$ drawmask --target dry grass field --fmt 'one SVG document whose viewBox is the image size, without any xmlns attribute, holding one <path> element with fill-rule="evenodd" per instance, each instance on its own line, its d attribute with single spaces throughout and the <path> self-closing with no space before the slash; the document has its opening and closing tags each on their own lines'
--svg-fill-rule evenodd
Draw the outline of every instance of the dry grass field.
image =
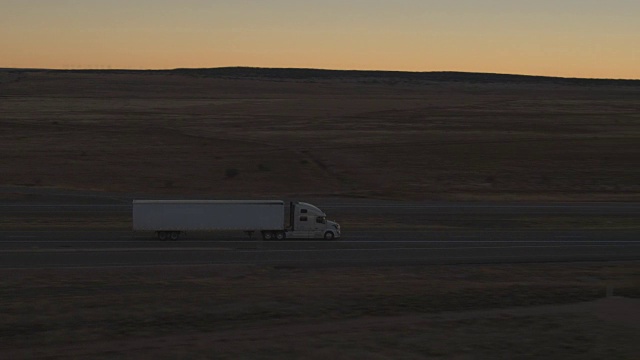
<svg viewBox="0 0 640 360">
<path fill-rule="evenodd" d="M 0 353 L 6 359 L 110 359 L 114 358 L 149 359 L 271 359 L 294 358 L 325 359 L 412 359 L 435 358 L 460 359 L 635 359 L 640 352 L 640 290 L 638 279 L 640 269 L 637 264 L 566 264 L 492 265 L 304 269 L 236 266 L 214 267 L 179 267 L 112 269 L 1 270 L 0 295 Z"/>
<path fill-rule="evenodd" d="M 640 187 L 640 86 L 637 82 L 557 81 L 486 76 L 483 81 L 462 75 L 413 80 L 384 73 L 370 77 L 337 72 L 325 77 L 296 72 L 230 72 L 224 76 L 206 72 L 68 72 L 0 70 L 0 185 L 11 185 L 221 198 L 254 197 L 352 196 L 402 199 L 491 200 L 639 200 Z"/>
<path fill-rule="evenodd" d="M 0 358 L 15 359 L 324 359 L 430 359 L 635 359 L 640 349 L 640 263 L 609 263 L 580 263 L 377 267 L 373 266 L 313 268 L 226 265 L 222 266 L 177 266 L 101 268 L 0 269 Z M 10 224 L 0 223 L 0 230 L 41 229 L 44 233 L 61 228 L 82 231 L 86 229 L 129 230 L 131 220 L 120 215 L 85 216 L 81 213 L 69 218 L 68 214 L 37 216 L 30 221 L 18 217 Z M 359 229 L 358 224 L 349 223 L 350 228 Z"/>
<path fill-rule="evenodd" d="M 598 81 L 449 73 L 427 74 L 241 69 L 156 71 L 45 71 L 0 69 L 0 203 L 89 203 L 101 198 L 117 203 L 134 196 L 306 199 L 352 197 L 407 200 L 640 201 L 640 81 Z M 117 268 L 1 269 L 0 280 L 0 359 L 284 359 L 636 359 L 640 353 L 640 269 L 637 262 L 624 263 L 534 264 L 331 268 L 291 268 L 256 266 L 173 266 Z M 488 229 L 638 229 L 637 217 L 615 215 L 563 216 L 558 214 L 450 217 L 427 215 L 360 215 L 338 210 L 331 214 L 349 230 L 370 229 L 376 224 L 394 230 Z M 4 212 L 0 231 L 106 230 L 130 231 L 130 214 L 122 212 Z"/>
</svg>

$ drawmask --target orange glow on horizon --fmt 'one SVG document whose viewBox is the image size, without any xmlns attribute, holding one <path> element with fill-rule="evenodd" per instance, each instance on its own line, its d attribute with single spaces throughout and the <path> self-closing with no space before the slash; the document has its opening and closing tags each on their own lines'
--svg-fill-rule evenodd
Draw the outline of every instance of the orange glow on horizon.
<svg viewBox="0 0 640 360">
<path fill-rule="evenodd" d="M 321 5 L 279 0 L 260 5 L 224 1 L 210 2 L 202 0 L 162 1 L 139 0 L 132 4 L 124 0 L 96 1 L 90 4 L 69 0 L 37 0 L 26 2 L 0 0 L 0 67 L 72 69 L 161 69 L 236 66 L 365 70 L 432 71 L 459 71 L 590 78 L 640 79 L 640 28 L 640 6 L 617 0 L 610 1 L 607 6 L 588 3 L 579 11 L 559 2 L 542 0 L 534 5 L 516 5 L 506 0 L 493 0 L 485 7 L 475 8 L 471 1 L 461 1 L 465 6 L 430 0 L 401 0 L 394 4 L 372 0 L 366 8 L 359 0 L 346 1 L 328 0 Z"/>
</svg>

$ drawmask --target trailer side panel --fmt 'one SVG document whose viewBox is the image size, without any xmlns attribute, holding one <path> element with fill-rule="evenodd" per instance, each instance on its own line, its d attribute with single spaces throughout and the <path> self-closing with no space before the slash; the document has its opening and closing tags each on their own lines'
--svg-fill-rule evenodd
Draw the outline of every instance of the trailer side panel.
<svg viewBox="0 0 640 360">
<path fill-rule="evenodd" d="M 284 202 L 280 201 L 211 201 L 189 200 L 182 201 L 178 200 L 135 200 L 133 204 L 133 229 L 143 231 L 198 231 L 231 230 L 253 231 L 262 230 L 282 230 L 284 226 Z"/>
</svg>

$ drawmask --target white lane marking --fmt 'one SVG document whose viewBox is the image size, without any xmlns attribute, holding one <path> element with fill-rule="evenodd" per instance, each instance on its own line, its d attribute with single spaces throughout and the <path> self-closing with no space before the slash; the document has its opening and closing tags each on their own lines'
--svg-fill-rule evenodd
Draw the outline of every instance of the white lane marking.
<svg viewBox="0 0 640 360">
<path fill-rule="evenodd" d="M 607 247 L 617 247 L 620 245 L 610 244 L 582 244 L 578 245 L 540 245 L 518 246 L 486 246 L 464 247 L 432 247 L 410 248 L 388 248 L 366 249 L 239 249 L 220 247 L 216 248 L 206 247 L 174 248 L 115 248 L 93 249 L 86 248 L 78 249 L 62 248 L 64 249 L 16 249 L 0 250 L 0 254 L 3 253 L 84 253 L 107 252 L 153 252 L 176 251 L 234 251 L 237 253 L 254 253 L 261 252 L 265 253 L 316 252 L 365 252 L 422 250 L 420 251 L 462 250 L 505 249 L 555 248 L 596 247 L 604 248 Z"/>
<path fill-rule="evenodd" d="M 243 266 L 254 267 L 257 263 L 243 262 L 221 262 L 217 263 L 199 262 L 186 264 L 166 262 L 153 262 L 155 263 L 141 264 L 141 265 L 122 263 L 108 263 L 100 265 L 72 266 L 65 264 L 48 264 L 36 267 L 8 267 L 6 268 L 0 267 L 1 270 L 8 270 L 47 269 L 85 269 L 116 268 L 136 268 L 159 267 L 215 267 L 238 266 Z"/>
<path fill-rule="evenodd" d="M 490 243 L 552 243 L 556 240 L 369 240 L 365 241 L 342 241 L 335 244 L 360 244 L 379 243 L 392 244 L 415 243 Z M 574 242 L 585 243 L 640 243 L 640 240 L 579 240 Z M 318 242 L 297 242 L 300 244 L 309 244 L 318 245 Z M 295 242 L 271 242 L 272 244 L 285 243 L 297 243 Z M 332 243 L 319 242 L 319 244 L 330 244 Z"/>
<path fill-rule="evenodd" d="M 629 210 L 637 209 L 638 205 L 634 204 L 630 205 L 607 205 L 586 203 L 588 204 L 562 205 L 564 204 L 552 205 L 492 205 L 456 204 L 443 204 L 425 205 L 417 204 L 337 204 L 333 205 L 329 204 L 322 205 L 322 207 L 329 209 L 352 209 L 356 208 L 391 209 L 489 209 L 558 209 L 588 211 L 610 210 L 611 209 L 616 210 L 620 209 Z M 122 203 L 120 204 L 1 204 L 0 208 L 68 208 L 72 207 L 81 208 L 132 208 L 132 204 L 128 203 Z"/>
<path fill-rule="evenodd" d="M 304 252 L 327 251 L 380 251 L 403 250 L 467 250 L 490 249 L 515 249 L 538 248 L 555 248 L 578 247 L 616 247 L 619 245 L 611 244 L 601 244 L 597 245 L 593 244 L 579 245 L 571 244 L 573 245 L 545 245 L 513 246 L 497 246 L 475 247 L 435 247 L 413 248 L 390 248 L 368 249 L 304 249 L 294 250 L 296 249 L 276 250 L 262 249 L 258 251 L 271 252 Z M 239 249 L 239 251 L 245 251 L 247 250 Z"/>
<path fill-rule="evenodd" d="M 105 207 L 132 207 L 132 205 L 122 204 L 1 204 L 0 208 L 25 208 L 38 207 L 53 208 L 76 207 L 92 207 L 96 208 Z"/>
<path fill-rule="evenodd" d="M 98 244 L 102 243 L 106 244 L 121 243 L 129 243 L 127 244 L 135 243 L 154 244 L 155 241 L 143 240 L 137 240 L 133 238 L 123 237 L 121 238 L 126 239 L 130 240 L 34 240 L 26 242 L 28 243 L 57 244 L 74 244 L 79 243 L 94 244 Z M 197 241 L 182 241 L 185 243 L 199 243 L 204 244 L 227 243 L 231 242 L 235 243 L 235 241 L 211 241 L 203 240 Z M 25 241 L 17 240 L 0 240 L 0 243 L 25 243 Z M 239 242 L 239 244 L 256 244 L 256 242 Z M 160 241 L 156 241 L 155 243 L 161 243 Z"/>
<path fill-rule="evenodd" d="M 127 230 L 102 230 L 99 229 L 95 230 L 29 230 L 23 231 L 17 230 L 11 231 L 13 230 L 6 231 L 3 233 L 10 234 L 50 234 L 48 235 L 55 234 L 59 235 L 68 234 L 80 234 L 93 235 L 97 233 L 122 234 L 124 233 L 134 235 L 136 234 L 131 231 Z"/>
<path fill-rule="evenodd" d="M 108 263 L 99 265 L 84 265 L 70 266 L 66 264 L 49 264 L 38 266 L 12 267 L 0 268 L 2 270 L 10 270 L 77 269 L 129 268 L 178 267 L 223 267 L 234 266 L 232 267 L 244 266 L 252 268 L 261 263 L 270 264 L 287 264 L 298 265 L 302 262 L 294 260 L 284 260 L 256 262 L 243 261 L 229 261 L 212 263 L 210 262 L 197 262 L 184 264 L 180 263 L 164 262 L 155 262 L 144 264 L 112 263 Z M 521 255 L 491 255 L 487 257 L 452 256 L 436 259 L 413 258 L 391 259 L 382 261 L 392 263 L 402 261 L 403 263 L 417 262 L 427 264 L 437 264 L 453 262 L 457 263 L 464 261 L 462 264 L 498 264 L 507 260 L 528 263 L 537 261 L 529 257 Z M 312 264 L 315 265 L 319 264 L 323 266 L 327 264 L 337 263 L 344 264 L 346 260 L 324 260 L 306 259 L 301 266 Z M 544 257 L 546 258 L 559 259 L 587 257 L 590 259 L 598 255 L 590 254 L 583 254 L 563 255 L 551 254 Z M 351 259 L 345 264 L 365 264 L 374 262 L 378 263 L 380 259 L 370 260 L 365 260 Z M 627 264 L 625 263 L 636 264 L 638 260 L 608 260 L 608 263 Z"/>
<path fill-rule="evenodd" d="M 322 245 L 338 245 L 347 244 L 351 245 L 382 244 L 423 244 L 446 243 L 495 243 L 516 244 L 539 243 L 548 243 L 553 244 L 557 239 L 551 240 L 454 240 L 382 240 L 360 241 L 343 241 L 338 243 L 316 242 L 301 242 L 287 241 L 276 242 L 221 240 L 183 240 L 184 243 L 199 244 L 232 243 L 235 245 L 263 245 L 267 247 L 280 244 L 296 244 L 313 246 Z M 84 243 L 93 244 L 138 243 L 153 244 L 155 241 L 145 240 L 138 240 L 134 238 L 124 237 L 120 238 L 129 240 L 36 240 L 28 241 L 28 243 L 51 244 L 51 243 L 70 244 Z M 572 243 L 602 243 L 607 245 L 625 243 L 640 244 L 640 240 L 576 240 L 567 242 Z M 26 243 L 21 240 L 0 240 L 0 243 Z M 21 238 L 16 236 L 11 236 L 8 238 Z M 26 236 L 23 238 L 37 238 Z"/>
<path fill-rule="evenodd" d="M 487 205 L 461 204 L 436 204 L 432 205 L 408 204 L 342 204 L 333 205 L 327 204 L 321 206 L 325 208 L 394 208 L 405 209 L 419 209 L 423 208 L 428 209 L 485 209 L 497 208 L 506 209 L 512 208 L 517 209 L 574 209 L 585 210 L 620 209 L 637 208 L 638 204 L 633 204 L 629 206 L 590 204 L 586 204 L 564 205 L 560 204 L 556 205 Z"/>
<path fill-rule="evenodd" d="M 115 248 L 93 249 L 73 249 L 69 248 L 55 249 L 18 249 L 0 250 L 0 254 L 3 253 L 81 253 L 104 252 L 151 252 L 155 251 L 159 252 L 168 251 L 230 251 L 235 249 L 229 248 L 225 248 L 219 247 L 221 248 Z"/>
<path fill-rule="evenodd" d="M 338 240 L 348 241 L 350 239 L 372 238 L 388 236 L 396 236 L 400 237 L 405 236 L 425 236 L 432 237 L 436 236 L 443 237 L 461 237 L 512 236 L 519 236 L 523 237 L 532 236 L 560 237 L 564 236 L 571 237 L 587 237 L 597 235 L 601 236 L 618 234 L 625 235 L 633 233 L 634 235 L 638 230 L 630 229 L 614 229 L 610 230 L 602 229 L 596 229 L 587 231 L 583 230 L 571 230 L 561 231 L 538 229 L 531 229 L 530 231 L 516 230 L 502 230 L 498 231 L 488 230 L 478 230 L 468 233 L 452 231 L 408 230 L 400 230 L 396 231 L 392 230 L 373 232 L 361 232 L 351 233 L 342 237 Z"/>
</svg>

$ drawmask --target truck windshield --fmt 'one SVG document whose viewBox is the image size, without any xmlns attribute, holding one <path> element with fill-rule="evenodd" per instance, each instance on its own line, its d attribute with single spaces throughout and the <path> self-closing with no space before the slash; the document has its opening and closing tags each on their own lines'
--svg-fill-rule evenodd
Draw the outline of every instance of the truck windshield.
<svg viewBox="0 0 640 360">
<path fill-rule="evenodd" d="M 326 217 L 320 216 L 318 216 L 316 221 L 318 222 L 316 223 L 320 223 L 325 224 L 326 222 Z"/>
</svg>

